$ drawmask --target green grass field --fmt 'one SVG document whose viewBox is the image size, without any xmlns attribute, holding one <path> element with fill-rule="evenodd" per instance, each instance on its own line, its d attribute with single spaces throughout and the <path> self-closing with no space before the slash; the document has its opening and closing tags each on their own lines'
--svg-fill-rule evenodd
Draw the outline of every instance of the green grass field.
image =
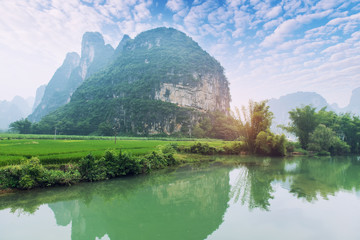
<svg viewBox="0 0 360 240">
<path fill-rule="evenodd" d="M 78 161 L 80 159 L 90 153 L 96 156 L 102 156 L 107 149 L 121 150 L 136 155 L 141 155 L 146 154 L 158 149 L 158 146 L 176 142 L 179 145 L 190 145 L 196 142 L 206 142 L 211 146 L 221 146 L 225 142 L 218 140 L 206 140 L 186 139 L 164 138 L 147 138 L 125 137 L 118 138 L 116 145 L 114 142 L 114 137 L 70 136 L 58 136 L 54 141 L 54 136 L 48 135 L 31 135 L 9 134 L 0 134 L 0 166 L 4 166 L 14 164 L 18 164 L 24 159 L 37 155 L 43 164 L 58 164 Z"/>
</svg>

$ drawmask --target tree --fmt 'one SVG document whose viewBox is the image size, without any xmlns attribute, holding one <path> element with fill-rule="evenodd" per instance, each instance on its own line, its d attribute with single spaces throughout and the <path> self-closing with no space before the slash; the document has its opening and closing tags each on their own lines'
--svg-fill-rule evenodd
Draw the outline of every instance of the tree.
<svg viewBox="0 0 360 240">
<path fill-rule="evenodd" d="M 289 127 L 285 127 L 285 130 L 289 131 L 291 133 L 295 134 L 298 138 L 302 148 L 307 149 L 309 141 L 310 133 L 314 131 L 318 124 L 318 118 L 316 112 L 315 113 L 316 108 L 314 108 L 309 105 L 308 105 L 301 108 L 296 108 L 296 109 L 289 112 L 291 122 Z"/>
<path fill-rule="evenodd" d="M 318 152 L 331 152 L 334 154 L 342 154 L 350 152 L 350 148 L 345 142 L 341 141 L 334 131 L 330 128 L 327 127 L 323 124 L 319 124 L 312 133 L 310 133 L 308 148 L 310 150 Z"/>
<path fill-rule="evenodd" d="M 257 135 L 255 143 L 256 147 L 256 152 L 261 154 L 275 156 L 285 156 L 286 154 L 286 139 L 284 134 L 280 135 L 277 135 L 273 134 L 269 129 L 266 131 L 262 131 Z"/>
<path fill-rule="evenodd" d="M 31 132 L 32 124 L 27 118 L 25 119 L 21 119 L 10 124 L 9 126 L 11 131 L 17 132 L 21 134 L 30 134 Z"/>
<path fill-rule="evenodd" d="M 360 118 L 356 116 L 352 116 L 349 114 L 344 114 L 339 117 L 339 123 L 341 131 L 341 136 L 344 141 L 351 147 L 351 152 L 354 153 L 359 153 L 360 151 Z"/>
<path fill-rule="evenodd" d="M 269 111 L 269 106 L 266 105 L 268 101 L 255 102 L 251 100 L 249 102 L 248 109 L 244 106 L 242 106 L 242 113 L 241 115 L 239 109 L 236 108 L 236 113 L 238 122 L 238 126 L 241 134 L 244 138 L 246 145 L 250 152 L 255 153 L 256 151 L 256 139 L 259 133 L 263 131 L 266 132 L 270 128 L 273 117 L 273 113 Z"/>
<path fill-rule="evenodd" d="M 206 114 L 200 122 L 196 124 L 192 130 L 193 136 L 197 138 L 202 138 L 204 137 L 221 139 L 228 140 L 236 140 L 239 136 L 237 125 L 237 121 L 233 117 L 218 111 L 214 112 L 210 112 Z"/>
</svg>

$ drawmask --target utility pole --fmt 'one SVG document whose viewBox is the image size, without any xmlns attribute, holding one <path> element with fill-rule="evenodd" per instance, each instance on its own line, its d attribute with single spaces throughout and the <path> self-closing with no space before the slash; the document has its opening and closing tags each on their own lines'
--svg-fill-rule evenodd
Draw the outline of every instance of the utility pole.
<svg viewBox="0 0 360 240">
<path fill-rule="evenodd" d="M 120 120 L 119 118 L 115 118 L 114 120 L 114 124 L 113 128 L 115 139 L 115 145 L 116 143 L 116 138 L 117 134 L 120 129 Z"/>
<path fill-rule="evenodd" d="M 56 135 L 57 127 L 55 127 L 55 129 L 54 140 L 56 140 Z"/>
</svg>

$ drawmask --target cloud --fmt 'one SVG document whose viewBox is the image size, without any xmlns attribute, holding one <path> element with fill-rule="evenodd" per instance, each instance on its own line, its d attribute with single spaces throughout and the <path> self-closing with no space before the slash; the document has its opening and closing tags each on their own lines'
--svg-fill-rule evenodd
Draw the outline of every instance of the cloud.
<svg viewBox="0 0 360 240">
<path fill-rule="evenodd" d="M 12 67 L 8 66 L 15 60 L 6 61 L 6 56 L 0 54 L 0 62 L 4 63 L 1 70 L 4 81 L 11 81 L 16 85 L 23 85 L 24 89 L 15 93 L 25 96 L 33 95 L 38 86 L 48 82 L 55 71 L 61 64 L 67 52 L 80 52 L 82 34 L 87 31 L 97 31 L 103 34 L 106 42 L 116 46 L 124 33 L 134 36 L 140 32 L 151 28 L 152 15 L 150 11 L 151 1 L 139 0 L 126 0 L 90 1 L 84 3 L 74 0 L 65 1 L 59 0 L 47 1 L 35 0 L 27 1 L 5 1 L 1 2 L 0 14 L 2 19 L 0 23 L 0 51 L 9 55 L 18 62 L 18 67 L 25 71 L 14 75 Z M 24 61 L 19 59 L 25 59 L 31 62 L 32 69 L 25 67 Z M 7 96 L 9 89 L 0 91 L 0 95 Z M 18 89 L 14 85 L 13 89 Z"/>
<path fill-rule="evenodd" d="M 347 1 L 345 0 L 323 0 L 319 1 L 313 8 L 316 9 L 324 10 L 333 9 L 337 6 L 341 5 L 343 3 Z"/>
<path fill-rule="evenodd" d="M 283 41 L 286 37 L 290 36 L 291 33 L 300 26 L 299 22 L 298 21 L 294 19 L 289 19 L 291 20 L 287 20 L 281 24 L 275 29 L 274 33 L 266 37 L 262 43 L 261 42 L 260 46 L 265 47 L 270 47 L 277 43 L 279 43 Z"/>
<path fill-rule="evenodd" d="M 166 7 L 172 11 L 174 12 L 178 12 L 184 8 L 186 7 L 186 5 L 183 0 L 168 0 L 166 4 Z"/>
<path fill-rule="evenodd" d="M 280 6 L 275 6 L 277 7 L 273 7 L 265 16 L 267 17 L 265 18 L 272 19 L 276 17 L 281 13 L 282 9 L 282 7 Z"/>
<path fill-rule="evenodd" d="M 186 16 L 185 15 L 184 22 L 185 26 L 190 33 L 196 35 L 200 34 L 201 32 L 199 28 L 204 24 L 207 22 L 207 18 L 209 14 L 210 13 L 215 9 L 218 7 L 218 3 L 215 1 L 210 0 L 203 3 L 199 5 L 195 6 L 192 7 Z"/>
</svg>

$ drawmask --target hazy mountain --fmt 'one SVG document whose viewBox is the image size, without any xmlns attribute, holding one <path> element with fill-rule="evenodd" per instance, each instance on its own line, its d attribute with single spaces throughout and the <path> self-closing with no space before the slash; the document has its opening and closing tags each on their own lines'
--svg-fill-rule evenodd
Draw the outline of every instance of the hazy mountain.
<svg viewBox="0 0 360 240">
<path fill-rule="evenodd" d="M 26 118 L 31 112 L 31 107 L 33 103 L 33 98 L 29 98 L 25 99 L 19 96 L 15 96 L 12 101 L 0 101 L 0 130 L 4 130 L 8 129 L 9 124 L 22 118 Z"/>
<path fill-rule="evenodd" d="M 62 65 L 55 73 L 46 87 L 44 94 L 41 101 L 35 109 L 33 113 L 29 116 L 29 120 L 34 121 L 39 121 L 44 116 L 69 102 L 72 94 L 82 83 L 87 78 L 101 69 L 109 62 L 114 53 L 114 49 L 109 45 L 105 45 L 104 39 L 100 33 L 87 32 L 82 37 L 81 57 L 76 53 L 68 53 Z"/>
<path fill-rule="evenodd" d="M 314 92 L 297 92 L 283 96 L 278 99 L 270 99 L 268 103 L 270 109 L 274 114 L 273 127 L 275 131 L 277 125 L 281 124 L 286 126 L 289 122 L 289 116 L 288 112 L 298 107 L 307 105 L 311 105 L 319 110 L 324 107 L 327 107 L 327 110 L 333 110 L 333 109 L 322 96 Z"/>
<path fill-rule="evenodd" d="M 307 105 L 311 105 L 319 110 L 324 107 L 329 111 L 333 111 L 337 113 L 349 113 L 357 115 L 360 115 L 360 88 L 356 88 L 358 89 L 353 90 L 350 102 L 348 106 L 341 108 L 335 103 L 330 105 L 322 96 L 314 92 L 298 92 L 290 94 L 283 96 L 278 99 L 273 99 L 269 100 L 268 105 L 270 106 L 270 110 L 274 113 L 273 127 L 276 131 L 276 125 L 281 124 L 286 125 L 290 122 L 288 112 L 298 107 Z"/>
<path fill-rule="evenodd" d="M 35 99 L 32 110 L 33 112 L 40 103 L 42 99 L 45 92 L 46 86 L 46 84 L 44 84 L 37 88 L 36 93 Z"/>
<path fill-rule="evenodd" d="M 360 87 L 355 89 L 352 92 L 352 94 L 349 105 L 348 106 L 344 108 L 345 112 L 349 112 L 353 113 L 357 115 L 360 115 Z"/>
<path fill-rule="evenodd" d="M 116 50 L 117 59 L 100 73 L 95 74 L 83 83 L 73 94 L 69 103 L 54 113 L 47 116 L 40 122 L 40 126 L 57 126 L 62 133 L 75 134 L 88 134 L 96 131 L 104 133 L 106 129 L 112 132 L 113 127 L 118 127 L 119 131 L 137 134 L 149 134 L 183 132 L 187 132 L 196 119 L 196 116 L 204 112 L 217 110 L 225 112 L 229 109 L 230 96 L 228 82 L 224 75 L 222 66 L 189 37 L 183 33 L 171 28 L 157 28 L 140 34 L 133 40 L 125 37 Z"/>
</svg>

